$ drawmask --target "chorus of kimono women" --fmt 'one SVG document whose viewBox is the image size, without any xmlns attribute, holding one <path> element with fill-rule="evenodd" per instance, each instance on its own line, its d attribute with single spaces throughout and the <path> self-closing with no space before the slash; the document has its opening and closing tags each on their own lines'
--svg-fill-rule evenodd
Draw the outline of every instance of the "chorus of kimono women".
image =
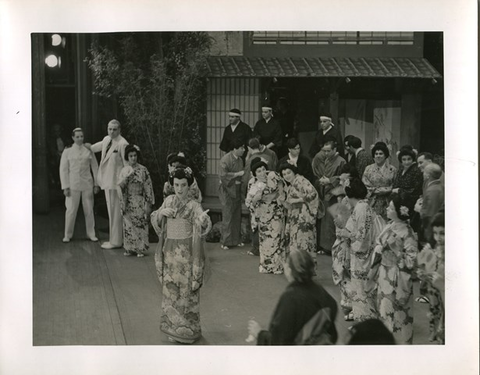
<svg viewBox="0 0 480 375">
<path fill-rule="evenodd" d="M 319 204 L 319 200 L 318 193 L 315 188 L 307 178 L 299 174 L 296 166 L 289 163 L 284 163 L 280 166 L 279 171 L 286 182 L 285 194 L 283 204 L 287 209 L 285 233 L 285 240 L 287 255 L 291 252 L 297 250 L 304 250 L 309 253 L 316 264 L 316 223 Z"/>
<path fill-rule="evenodd" d="M 286 258 L 283 238 L 285 213 L 284 208 L 279 199 L 284 194 L 283 181 L 277 172 L 271 171 L 267 171 L 267 165 L 260 158 L 252 160 L 251 170 L 254 178 L 250 181 L 245 203 L 251 212 L 252 216 L 252 231 L 258 228 L 259 236 L 259 246 L 260 256 L 259 273 L 266 273 L 283 274 L 283 264 Z"/>
<path fill-rule="evenodd" d="M 407 145 L 401 148 L 398 154 L 398 159 L 401 165 L 396 174 L 393 184 L 392 193 L 397 193 L 406 198 L 408 207 L 413 207 L 423 191 L 423 175 L 416 162 L 416 152 L 411 146 Z"/>
<path fill-rule="evenodd" d="M 118 182 L 118 186 L 120 202 L 123 218 L 123 229 L 125 256 L 137 255 L 137 257 L 143 257 L 149 248 L 149 238 L 148 231 L 151 208 L 155 201 L 151 178 L 147 168 L 138 163 L 140 148 L 135 145 L 128 145 L 125 150 L 125 158 L 129 164 L 120 171 Z"/>
<path fill-rule="evenodd" d="M 430 332 L 429 341 L 441 344 L 445 344 L 445 309 L 444 302 L 445 280 L 445 254 L 444 250 L 445 240 L 445 233 L 444 214 L 440 213 L 433 217 L 432 224 L 433 237 L 435 243 L 433 248 L 428 243 L 417 256 L 417 263 L 418 267 L 417 272 L 419 279 L 423 282 L 425 290 L 425 294 L 429 301 L 429 326 Z"/>
<path fill-rule="evenodd" d="M 368 165 L 365 170 L 362 179 L 363 182 L 367 188 L 368 192 L 367 196 L 369 203 L 373 210 L 385 220 L 387 220 L 386 210 L 389 203 L 389 198 L 393 188 L 393 182 L 397 172 L 397 170 L 394 166 L 389 164 L 388 159 L 390 155 L 387 145 L 383 142 L 377 142 L 372 149 L 372 156 L 374 160 L 374 164 Z"/>
<path fill-rule="evenodd" d="M 372 275 L 372 257 L 375 244 L 376 234 L 375 225 L 376 215 L 371 208 L 366 199 L 367 193 L 367 189 L 360 179 L 355 178 L 350 181 L 349 186 L 345 186 L 345 191 L 353 211 L 345 226 L 344 236 L 350 236 L 350 263 L 353 319 L 356 321 L 362 321 L 368 319 L 377 317 L 376 306 L 376 285 Z"/>
<path fill-rule="evenodd" d="M 80 128 L 75 128 L 72 132 L 72 138 L 74 143 L 70 148 L 65 148 L 61 156 L 59 171 L 61 186 L 65 196 L 65 204 L 66 208 L 65 219 L 65 229 L 63 243 L 69 243 L 73 235 L 76 217 L 81 198 L 85 219 L 87 235 L 93 242 L 99 241 L 95 234 L 95 225 L 93 208 L 94 198 L 94 194 L 98 193 L 99 189 L 97 182 L 98 163 L 93 153 L 89 149 L 85 147 L 83 142 L 84 138 L 83 130 Z"/>
<path fill-rule="evenodd" d="M 168 171 L 168 175 L 174 172 L 176 168 L 181 167 L 186 168 L 187 164 L 187 160 L 182 152 L 170 154 L 167 158 Z M 200 203 L 202 202 L 202 195 L 195 178 L 193 184 L 189 188 L 189 196 L 194 200 Z M 163 196 L 164 200 L 170 195 L 175 194 L 175 191 L 169 180 L 167 175 L 167 180 L 164 185 L 163 192 Z"/>
<path fill-rule="evenodd" d="M 374 264 L 379 264 L 377 283 L 377 305 L 379 317 L 394 336 L 397 344 L 412 344 L 413 340 L 413 290 L 412 273 L 418 252 L 416 236 L 409 224 L 412 212 L 406 205 L 407 199 L 397 194 L 393 194 L 387 210 L 387 217 L 391 220 L 384 229 L 378 238 L 374 254 Z"/>
<path fill-rule="evenodd" d="M 193 343 L 201 337 L 200 312 L 200 289 L 203 283 L 205 264 L 204 237 L 212 227 L 207 211 L 203 211 L 202 206 L 188 195 L 188 191 L 194 180 L 193 175 L 188 169 L 178 168 L 169 178 L 175 190 L 175 195 L 168 196 L 160 208 L 151 214 L 151 222 L 160 239 L 155 254 L 155 261 L 157 274 L 162 285 L 162 307 L 160 328 L 168 337 L 172 341 L 188 344 Z"/>
<path fill-rule="evenodd" d="M 311 280 L 315 273 L 315 266 L 310 254 L 303 250 L 298 250 L 290 253 L 285 264 L 285 275 L 289 284 L 281 296 L 274 311 L 268 330 L 263 330 L 258 322 L 252 320 L 248 321 L 249 341 L 256 341 L 258 345 L 290 345 L 335 344 L 338 337 L 335 322 L 337 311 L 337 304 L 333 297 L 320 285 Z M 310 325 L 313 319 L 317 324 Z M 317 329 L 309 329 L 312 325 Z"/>
</svg>

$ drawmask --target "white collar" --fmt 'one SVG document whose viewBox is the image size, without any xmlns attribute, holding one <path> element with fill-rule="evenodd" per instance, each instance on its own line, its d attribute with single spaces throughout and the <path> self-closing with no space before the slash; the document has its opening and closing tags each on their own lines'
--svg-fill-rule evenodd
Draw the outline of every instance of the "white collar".
<svg viewBox="0 0 480 375">
<path fill-rule="evenodd" d="M 333 128 L 332 124 L 330 124 L 329 128 L 328 128 L 325 130 L 323 130 L 323 134 L 326 134 L 329 130 Z"/>
</svg>

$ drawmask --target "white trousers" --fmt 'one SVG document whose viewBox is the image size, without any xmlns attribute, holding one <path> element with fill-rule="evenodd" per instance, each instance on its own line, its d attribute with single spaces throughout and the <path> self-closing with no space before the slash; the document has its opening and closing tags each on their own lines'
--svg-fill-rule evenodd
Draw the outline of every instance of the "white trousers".
<svg viewBox="0 0 480 375">
<path fill-rule="evenodd" d="M 123 218 L 121 212 L 120 202 L 117 190 L 113 189 L 105 190 L 106 200 L 109 218 L 109 228 L 110 244 L 116 247 L 121 247 L 123 244 Z"/>
<path fill-rule="evenodd" d="M 71 190 L 70 196 L 65 199 L 66 212 L 65 217 L 65 237 L 70 239 L 73 235 L 76 218 L 79 205 L 81 198 L 85 219 L 87 236 L 91 238 L 95 237 L 95 225 L 93 209 L 93 188 L 85 191 Z"/>
</svg>

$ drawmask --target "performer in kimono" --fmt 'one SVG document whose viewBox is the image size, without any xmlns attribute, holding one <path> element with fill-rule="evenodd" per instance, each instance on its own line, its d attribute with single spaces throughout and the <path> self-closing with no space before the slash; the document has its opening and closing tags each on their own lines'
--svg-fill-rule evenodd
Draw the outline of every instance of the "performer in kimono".
<svg viewBox="0 0 480 375">
<path fill-rule="evenodd" d="M 439 344 L 445 344 L 445 308 L 444 304 L 445 298 L 445 234 L 444 213 L 439 213 L 433 219 L 431 225 L 435 244 L 433 247 L 428 243 L 418 255 L 417 260 L 418 267 L 417 274 L 424 286 L 424 292 L 428 299 L 429 307 L 429 314 L 428 312 L 430 334 L 429 339 L 430 342 L 435 342 Z"/>
<path fill-rule="evenodd" d="M 377 317 L 376 306 L 376 286 L 374 278 L 376 270 L 372 268 L 373 252 L 375 244 L 376 235 L 374 227 L 375 221 L 375 214 L 369 205 L 366 199 L 367 193 L 367 189 L 360 179 L 355 178 L 350 181 L 349 185 L 345 189 L 350 205 L 353 209 L 352 214 L 346 224 L 345 228 L 350 236 L 350 253 L 351 261 L 350 265 L 351 275 L 352 304 L 353 318 L 356 321 L 361 321 Z"/>
<path fill-rule="evenodd" d="M 272 112 L 272 108 L 269 104 L 262 107 L 262 118 L 256 124 L 253 132 L 255 137 L 259 139 L 260 143 L 273 151 L 278 155 L 278 153 L 282 145 L 283 139 L 283 135 L 281 125 L 273 116 Z"/>
<path fill-rule="evenodd" d="M 320 116 L 319 120 L 319 124 L 320 128 L 315 136 L 315 139 L 309 151 L 309 155 L 314 158 L 316 154 L 320 151 L 327 140 L 334 140 L 337 145 L 337 151 L 342 158 L 344 157 L 344 149 L 343 138 L 340 129 L 332 123 L 332 118 L 329 113 L 325 113 Z"/>
<path fill-rule="evenodd" d="M 77 212 L 81 198 L 85 219 L 87 235 L 91 241 L 97 242 L 98 239 L 95 234 L 95 224 L 93 208 L 94 202 L 94 194 L 98 193 L 99 189 L 97 182 L 98 163 L 92 152 L 83 145 L 84 136 L 82 128 L 75 128 L 72 132 L 72 138 L 74 142 L 72 146 L 63 150 L 60 161 L 59 171 L 61 186 L 65 196 L 65 204 L 66 208 L 65 219 L 65 229 L 63 242 L 68 243 L 73 236 Z"/>
<path fill-rule="evenodd" d="M 219 178 L 220 182 L 219 189 L 219 198 L 222 205 L 222 218 L 223 220 L 221 242 L 221 248 L 227 250 L 233 246 L 243 247 L 244 245 L 241 241 L 241 204 L 242 200 L 241 191 L 242 177 L 244 173 L 242 156 L 245 151 L 243 141 L 236 138 L 233 142 L 234 149 L 222 157 L 219 164 Z"/>
<path fill-rule="evenodd" d="M 123 233 L 125 256 L 137 255 L 137 257 L 143 257 L 149 248 L 149 242 L 148 227 L 151 208 L 155 202 L 152 182 L 148 170 L 142 165 L 138 163 L 138 159 L 140 151 L 139 147 L 135 145 L 128 145 L 125 150 L 125 156 L 129 165 L 123 168 L 120 173 L 118 182 L 120 202 L 123 216 Z"/>
<path fill-rule="evenodd" d="M 349 231 L 345 229 L 346 224 L 351 215 L 352 211 L 347 197 L 344 201 L 334 204 L 329 208 L 330 214 L 334 217 L 334 221 L 336 228 L 336 240 L 332 248 L 332 276 L 334 284 L 340 286 L 340 305 L 343 311 L 345 321 L 353 321 L 352 301 L 351 274 L 351 257 L 350 253 L 351 239 L 351 235 Z"/>
<path fill-rule="evenodd" d="M 316 220 L 318 211 L 319 203 L 318 193 L 312 184 L 303 176 L 299 174 L 296 166 L 288 163 L 283 163 L 280 168 L 280 172 L 287 185 L 286 190 L 286 196 L 283 203 L 287 210 L 287 216 L 285 232 L 286 236 L 285 243 L 286 243 L 287 255 L 293 251 L 300 250 L 304 250 L 309 253 L 316 264 Z"/>
<path fill-rule="evenodd" d="M 257 321 L 252 320 L 248 321 L 249 342 L 257 342 L 257 345 L 308 345 L 335 344 L 338 337 L 335 322 L 338 307 L 335 300 L 323 287 L 312 280 L 315 273 L 315 266 L 310 254 L 303 250 L 298 250 L 290 253 L 285 264 L 285 275 L 289 284 L 281 296 L 271 319 L 268 330 L 263 330 Z M 318 325 L 313 324 L 317 330 L 308 330 L 309 322 L 317 317 Z"/>
<path fill-rule="evenodd" d="M 379 317 L 394 336 L 397 344 L 412 344 L 413 340 L 413 289 L 412 274 L 418 252 L 416 236 L 408 223 L 412 212 L 406 205 L 405 198 L 393 193 L 387 212 L 387 216 L 391 221 L 384 229 L 378 238 L 374 256 L 374 264 L 380 262 L 377 283 L 377 304 Z"/>
<path fill-rule="evenodd" d="M 301 146 L 299 142 L 296 138 L 289 138 L 286 143 L 288 150 L 287 155 L 282 158 L 279 162 L 279 166 L 285 163 L 291 164 L 297 167 L 298 173 L 306 178 L 314 185 L 315 177 L 313 173 L 311 161 L 308 158 L 301 154 Z"/>
<path fill-rule="evenodd" d="M 162 307 L 160 328 L 168 337 L 170 341 L 186 344 L 192 344 L 201 337 L 200 310 L 200 289 L 203 283 L 205 264 L 204 242 L 203 238 L 211 228 L 211 222 L 207 212 L 203 210 L 200 204 L 189 197 L 188 192 L 193 180 L 193 174 L 187 169 L 179 168 L 171 175 L 171 182 L 175 189 L 175 195 L 169 196 L 158 210 L 153 212 L 151 216 L 151 222 L 159 237 L 155 258 L 157 274 L 162 285 Z"/>
<path fill-rule="evenodd" d="M 268 171 L 266 163 L 257 158 L 252 161 L 252 172 L 254 178 L 249 187 L 245 203 L 251 212 L 252 218 L 252 230 L 258 230 L 259 236 L 260 263 L 259 268 L 259 273 L 266 273 L 283 274 L 283 264 L 286 258 L 283 240 L 284 224 L 285 215 L 283 207 L 279 200 L 284 193 L 282 180 L 278 173 L 273 171 Z"/>
<path fill-rule="evenodd" d="M 174 187 L 171 185 L 169 176 L 179 167 L 181 166 L 185 168 L 188 166 L 187 161 L 183 153 L 180 152 L 171 154 L 167 157 L 168 173 L 167 180 L 164 185 L 163 192 L 163 196 L 164 200 L 170 195 L 175 194 Z M 194 182 L 189 188 L 189 196 L 196 201 L 200 203 L 202 202 L 202 195 L 197 182 L 194 177 Z"/>
<path fill-rule="evenodd" d="M 408 146 L 402 146 L 398 154 L 398 159 L 401 165 L 394 179 L 392 193 L 397 193 L 406 197 L 407 199 L 406 204 L 409 208 L 413 208 L 416 202 L 422 193 L 423 183 L 423 175 L 416 163 L 416 153 L 411 146 L 407 145 Z"/>
<path fill-rule="evenodd" d="M 339 178 L 341 169 L 346 162 L 336 151 L 337 145 L 335 141 L 329 140 L 323 146 L 320 152 L 314 158 L 312 162 L 313 172 L 317 179 L 315 183 L 315 186 L 326 210 L 324 217 L 317 221 L 317 251 L 320 253 L 330 253 L 336 238 L 335 231 L 335 227 L 332 216 L 328 211 L 328 207 L 336 202 L 336 197 L 332 194 L 332 190 L 339 185 Z"/>
<path fill-rule="evenodd" d="M 230 110 L 229 115 L 229 125 L 225 128 L 221 142 L 219 148 L 223 151 L 227 153 L 233 150 L 234 146 L 234 139 L 240 139 L 245 148 L 246 151 L 248 142 L 252 137 L 252 130 L 249 125 L 241 121 L 241 111 L 235 108 Z M 246 156 L 244 153 L 243 158 Z"/>
<path fill-rule="evenodd" d="M 389 199 L 393 186 L 393 182 L 397 172 L 397 170 L 394 166 L 389 164 L 388 159 L 390 154 L 387 145 L 383 142 L 377 142 L 372 149 L 372 156 L 374 159 L 374 164 L 368 165 L 365 169 L 362 180 L 368 191 L 368 197 L 369 203 L 373 210 L 385 220 L 387 220 L 386 210 L 389 203 Z"/>
<path fill-rule="evenodd" d="M 122 168 L 128 164 L 125 158 L 125 147 L 129 144 L 121 135 L 121 123 L 114 119 L 109 122 L 107 127 L 108 135 L 101 141 L 91 145 L 91 149 L 94 153 L 101 152 L 101 158 L 97 178 L 99 185 L 105 192 L 106 199 L 109 218 L 109 241 L 105 242 L 100 246 L 104 249 L 108 249 L 121 248 L 123 243 L 123 221 L 118 193 L 118 176 Z"/>
</svg>

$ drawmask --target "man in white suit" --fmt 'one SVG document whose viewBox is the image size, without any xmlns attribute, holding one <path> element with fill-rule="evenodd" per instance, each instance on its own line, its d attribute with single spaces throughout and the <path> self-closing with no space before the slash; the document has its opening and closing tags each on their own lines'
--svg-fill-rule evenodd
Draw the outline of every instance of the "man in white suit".
<svg viewBox="0 0 480 375">
<path fill-rule="evenodd" d="M 87 235 L 91 241 L 99 241 L 95 235 L 95 227 L 93 207 L 94 195 L 98 192 L 98 188 L 96 178 L 98 170 L 98 164 L 93 152 L 83 145 L 84 134 L 81 128 L 75 128 L 72 132 L 72 137 L 74 144 L 70 147 L 65 148 L 61 156 L 59 171 L 61 184 L 65 197 L 66 212 L 65 217 L 65 230 L 63 242 L 68 243 L 73 235 L 76 217 L 81 198 L 85 218 Z"/>
<path fill-rule="evenodd" d="M 108 135 L 101 141 L 92 145 L 91 150 L 95 153 L 101 151 L 101 159 L 98 171 L 97 181 L 101 189 L 105 190 L 105 193 L 109 218 L 109 241 L 102 244 L 102 248 L 107 249 L 120 248 L 123 244 L 123 222 L 117 188 L 118 176 L 121 170 L 127 163 L 125 159 L 125 149 L 128 143 L 120 134 L 121 130 L 121 123 L 117 120 L 113 119 L 108 124 Z"/>
</svg>

